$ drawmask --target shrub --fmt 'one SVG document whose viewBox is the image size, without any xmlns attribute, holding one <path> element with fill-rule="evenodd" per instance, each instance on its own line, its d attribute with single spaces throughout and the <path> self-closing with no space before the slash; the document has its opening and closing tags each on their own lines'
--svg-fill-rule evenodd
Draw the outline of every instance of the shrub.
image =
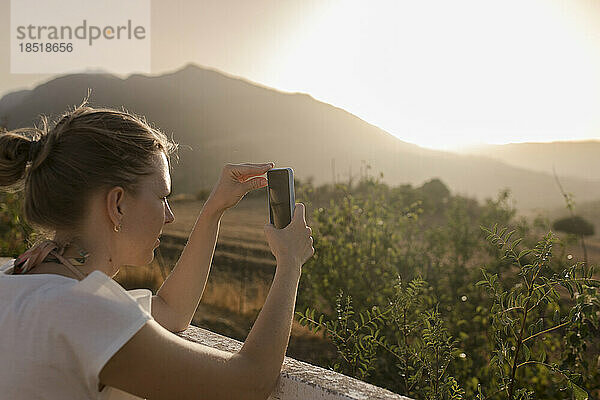
<svg viewBox="0 0 600 400">
<path fill-rule="evenodd" d="M 337 358 L 330 360 L 329 367 L 416 399 L 515 399 L 564 397 L 564 390 L 578 400 L 587 397 L 586 389 L 597 395 L 600 385 L 597 362 L 600 351 L 598 324 L 600 305 L 592 269 L 585 263 L 566 264 L 566 244 L 551 234 L 543 234 L 548 225 L 538 221 L 531 226 L 525 219 L 516 219 L 508 191 L 502 191 L 496 199 L 488 199 L 481 205 L 472 199 L 449 195 L 431 210 L 431 192 L 443 192 L 441 183 L 432 183 L 426 191 L 406 185 L 392 189 L 375 179 L 368 178 L 357 183 L 355 187 L 340 185 L 328 192 L 323 189 L 312 191 L 312 201 L 319 202 L 318 193 L 335 193 L 336 200 L 329 199 L 329 206 L 315 209 L 313 230 L 315 254 L 304 266 L 298 299 L 298 317 L 301 323 L 325 334 L 338 350 Z M 484 229 L 489 243 L 482 236 L 480 226 L 493 226 Z M 483 264 L 484 278 L 477 286 Z M 499 230 L 494 222 L 507 227 Z"/>
</svg>

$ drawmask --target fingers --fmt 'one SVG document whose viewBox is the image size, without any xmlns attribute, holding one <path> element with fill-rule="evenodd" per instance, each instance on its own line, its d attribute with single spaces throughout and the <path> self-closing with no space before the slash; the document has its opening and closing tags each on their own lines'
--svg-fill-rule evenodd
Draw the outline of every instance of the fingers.
<svg viewBox="0 0 600 400">
<path fill-rule="evenodd" d="M 309 244 L 308 242 L 303 255 L 303 264 L 314 255 L 315 251 L 315 250 L 313 246 L 313 239 L 311 235 L 309 238 Z"/>
<path fill-rule="evenodd" d="M 243 180 L 247 179 L 254 176 L 261 175 L 265 173 L 270 169 L 274 167 L 274 163 L 270 162 L 271 163 L 254 163 L 232 164 L 227 164 L 227 168 L 231 170 L 235 176 Z"/>
<path fill-rule="evenodd" d="M 266 163 L 238 163 L 240 164 L 231 163 L 227 164 L 227 166 L 232 167 L 253 168 L 260 168 L 269 167 L 273 168 L 274 164 L 273 162 L 268 162 Z"/>
<path fill-rule="evenodd" d="M 303 260 L 302 265 L 309 259 L 313 256 L 315 251 L 313 246 L 314 240 L 312 236 L 312 228 L 306 225 L 305 214 L 305 207 L 303 203 L 297 203 L 295 207 L 299 209 L 296 216 L 296 210 L 293 217 L 297 220 L 302 220 L 302 224 L 305 228 L 306 242 L 303 255 Z"/>
<path fill-rule="evenodd" d="M 250 179 L 244 182 L 246 192 L 257 189 L 267 186 L 267 179 L 263 177 L 260 177 L 256 178 Z"/>
</svg>

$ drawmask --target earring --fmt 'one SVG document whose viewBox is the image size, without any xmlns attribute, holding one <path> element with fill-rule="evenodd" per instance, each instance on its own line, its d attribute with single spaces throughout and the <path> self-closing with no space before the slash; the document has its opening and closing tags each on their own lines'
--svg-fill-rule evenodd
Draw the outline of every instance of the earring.
<svg viewBox="0 0 600 400">
<path fill-rule="evenodd" d="M 113 228 L 115 232 L 119 232 L 122 226 L 121 227 L 121 223 L 120 222 L 118 227 L 116 226 Z"/>
</svg>

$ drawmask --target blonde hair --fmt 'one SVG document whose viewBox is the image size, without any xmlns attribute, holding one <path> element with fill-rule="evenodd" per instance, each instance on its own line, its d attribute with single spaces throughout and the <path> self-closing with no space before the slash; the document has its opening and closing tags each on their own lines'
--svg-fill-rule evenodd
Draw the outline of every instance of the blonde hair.
<svg viewBox="0 0 600 400">
<path fill-rule="evenodd" d="M 9 193 L 22 193 L 23 215 L 28 223 L 41 231 L 62 229 L 79 230 L 86 214 L 88 201 L 93 193 L 100 189 L 121 186 L 135 197 L 139 192 L 140 177 L 153 173 L 151 159 L 162 152 L 166 155 L 170 165 L 170 155 L 176 151 L 179 145 L 167 137 L 164 133 L 148 124 L 145 119 L 129 112 L 106 108 L 93 108 L 87 105 L 87 97 L 79 106 L 62 114 L 56 122 L 50 124 L 46 116 L 41 115 L 41 127 L 32 127 L 0 132 L 0 187 Z"/>
</svg>

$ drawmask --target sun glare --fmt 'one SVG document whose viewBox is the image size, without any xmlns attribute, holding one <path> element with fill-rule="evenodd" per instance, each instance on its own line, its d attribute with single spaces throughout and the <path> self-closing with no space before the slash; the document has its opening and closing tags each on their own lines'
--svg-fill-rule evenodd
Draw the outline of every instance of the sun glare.
<svg viewBox="0 0 600 400">
<path fill-rule="evenodd" d="M 285 90 L 307 92 L 317 99 L 345 109 L 405 140 L 428 148 L 451 149 L 479 143 L 497 143 L 578 139 L 598 137 L 600 100 L 599 51 L 588 33 L 599 26 L 587 26 L 587 31 L 579 24 L 573 3 L 568 7 L 547 0 L 490 2 L 474 1 L 447 2 L 345 1 L 321 3 L 312 19 L 304 19 L 290 35 L 284 51 L 272 58 L 272 85 Z"/>
</svg>

